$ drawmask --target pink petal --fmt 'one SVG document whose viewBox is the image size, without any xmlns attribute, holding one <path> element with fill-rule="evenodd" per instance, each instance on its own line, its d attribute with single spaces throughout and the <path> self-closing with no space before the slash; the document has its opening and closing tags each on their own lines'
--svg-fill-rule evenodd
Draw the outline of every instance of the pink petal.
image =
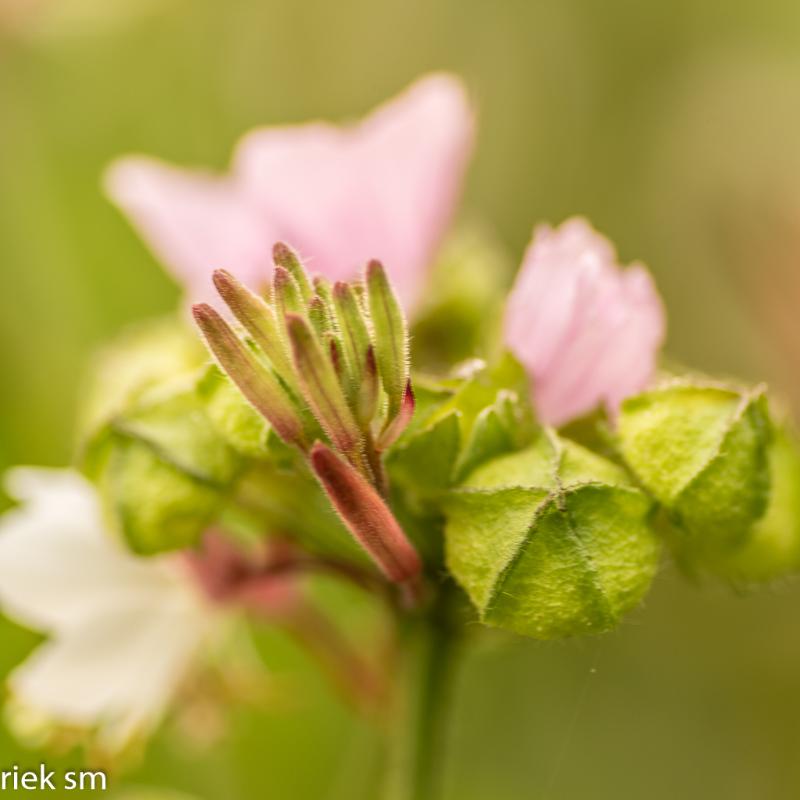
<svg viewBox="0 0 800 800">
<path fill-rule="evenodd" d="M 146 157 L 127 157 L 113 164 L 106 177 L 106 186 L 109 196 L 130 218 L 154 253 L 168 268 L 177 280 L 186 287 L 194 300 L 213 299 L 215 295 L 210 275 L 214 269 L 225 268 L 255 288 L 271 276 L 271 245 L 279 236 L 271 231 L 244 200 L 231 180 L 206 173 L 179 169 Z"/>
<path fill-rule="evenodd" d="M 448 75 L 432 75 L 419 81 L 355 126 L 342 128 L 322 123 L 258 130 L 247 136 L 237 149 L 234 170 L 248 196 L 284 238 L 310 260 L 311 269 L 336 280 L 353 277 L 369 259 L 378 258 L 384 262 L 407 309 L 413 304 L 423 285 L 431 261 L 454 211 L 473 138 L 473 116 L 462 84 Z"/>
<path fill-rule="evenodd" d="M 641 390 L 651 378 L 665 330 L 664 312 L 650 274 L 640 264 L 623 271 L 616 262 L 616 253 L 608 240 L 596 233 L 584 219 L 570 219 L 555 230 L 545 227 L 536 231 L 508 301 L 505 320 L 505 342 L 525 366 L 532 379 L 537 410 L 543 422 L 558 426 L 589 412 L 602 403 L 612 416 L 624 398 Z"/>
</svg>

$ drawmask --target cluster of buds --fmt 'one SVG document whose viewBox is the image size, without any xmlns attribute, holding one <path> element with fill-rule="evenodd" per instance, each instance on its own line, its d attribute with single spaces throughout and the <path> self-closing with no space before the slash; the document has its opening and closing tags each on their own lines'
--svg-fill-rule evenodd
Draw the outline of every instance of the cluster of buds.
<svg viewBox="0 0 800 800">
<path fill-rule="evenodd" d="M 310 278 L 297 254 L 280 242 L 273 249 L 275 267 L 272 282 L 263 296 L 256 294 L 223 269 L 213 273 L 215 287 L 238 324 L 238 329 L 206 303 L 193 306 L 194 317 L 219 365 L 255 409 L 267 420 L 279 437 L 302 453 L 345 525 L 390 580 L 403 586 L 407 594 L 414 595 L 421 571 L 421 560 L 386 503 L 387 481 L 381 454 L 399 437 L 414 415 L 414 397 L 409 377 L 408 332 L 405 317 L 380 262 L 370 261 L 363 281 L 331 284 L 322 277 Z"/>
</svg>

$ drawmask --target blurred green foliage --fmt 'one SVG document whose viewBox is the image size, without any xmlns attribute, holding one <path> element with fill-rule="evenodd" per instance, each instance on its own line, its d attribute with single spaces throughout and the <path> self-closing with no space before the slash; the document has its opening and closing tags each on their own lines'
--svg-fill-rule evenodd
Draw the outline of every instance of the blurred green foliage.
<svg viewBox="0 0 800 800">
<path fill-rule="evenodd" d="M 99 191 L 102 167 L 121 152 L 142 151 L 182 163 L 224 166 L 236 137 L 256 124 L 359 115 L 428 69 L 447 68 L 464 75 L 480 108 L 480 137 L 463 208 L 488 223 L 517 260 L 535 221 L 584 212 L 620 246 L 624 260 L 640 257 L 653 267 L 670 313 L 670 355 L 704 369 L 737 372 L 754 379 L 776 374 L 780 385 L 795 389 L 773 329 L 760 327 L 779 297 L 759 298 L 800 247 L 800 105 L 795 101 L 800 64 L 800 17 L 795 0 L 644 3 L 633 0 L 497 0 L 342 0 L 227 0 L 119 0 L 39 0 L 26 4 L 0 0 L 0 463 L 66 463 L 80 387 L 91 349 L 132 321 L 172 309 L 178 293 Z M 800 794 L 800 764 L 796 756 L 800 686 L 800 634 L 794 609 L 800 593 L 792 584 L 749 597 L 687 584 L 669 569 L 635 619 L 605 638 L 551 646 L 489 637 L 470 656 L 457 689 L 452 752 L 446 766 L 449 799 L 494 800 L 605 798 L 780 800 Z M 377 740 L 350 717 L 291 646 L 272 634 L 263 634 L 266 661 L 286 680 L 285 700 L 269 711 L 235 708 L 230 736 L 204 753 L 185 749 L 166 731 L 158 737 L 141 768 L 114 781 L 114 787 L 171 787 L 208 800 L 373 798 Z M 6 672 L 34 644 L 34 636 L 5 623 L 0 634 L 0 671 Z M 0 763 L 38 764 L 42 754 L 26 752 L 0 731 Z"/>
</svg>

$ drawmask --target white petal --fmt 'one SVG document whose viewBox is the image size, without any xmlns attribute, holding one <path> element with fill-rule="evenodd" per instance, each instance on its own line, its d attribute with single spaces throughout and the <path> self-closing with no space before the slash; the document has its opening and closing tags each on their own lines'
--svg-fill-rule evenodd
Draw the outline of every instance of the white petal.
<svg viewBox="0 0 800 800">
<path fill-rule="evenodd" d="M 150 603 L 124 612 L 99 609 L 97 615 L 86 619 L 83 625 L 43 645 L 9 677 L 9 686 L 17 701 L 59 724 L 78 727 L 99 727 L 99 741 L 110 750 L 121 748 L 134 733 L 145 732 L 157 723 L 210 628 L 210 615 L 188 593 L 177 590 L 152 597 Z"/>
<path fill-rule="evenodd" d="M 214 614 L 175 557 L 139 558 L 127 552 L 103 530 L 95 491 L 91 484 L 71 470 L 14 470 L 7 482 L 12 493 L 26 502 L 0 518 L 0 605 L 5 613 L 21 622 L 49 633 L 52 638 L 11 674 L 10 687 L 20 704 L 60 724 L 101 728 L 101 737 L 111 749 L 121 746 L 134 731 L 155 724 L 201 642 L 217 622 Z"/>
</svg>

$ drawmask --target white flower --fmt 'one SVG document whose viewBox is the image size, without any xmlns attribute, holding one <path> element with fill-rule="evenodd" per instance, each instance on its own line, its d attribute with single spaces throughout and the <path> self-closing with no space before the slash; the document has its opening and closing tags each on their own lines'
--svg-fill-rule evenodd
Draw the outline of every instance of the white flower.
<svg viewBox="0 0 800 800">
<path fill-rule="evenodd" d="M 91 484 L 74 471 L 21 468 L 9 472 L 6 490 L 23 504 L 0 517 L 0 610 L 13 620 L 46 634 L 49 639 L 8 677 L 12 697 L 18 705 L 58 726 L 95 729 L 98 746 L 111 753 L 124 747 L 135 735 L 147 733 L 157 724 L 199 650 L 216 628 L 219 616 L 178 559 L 168 556 L 144 559 L 130 554 L 104 529 L 98 498 Z"/>
</svg>

